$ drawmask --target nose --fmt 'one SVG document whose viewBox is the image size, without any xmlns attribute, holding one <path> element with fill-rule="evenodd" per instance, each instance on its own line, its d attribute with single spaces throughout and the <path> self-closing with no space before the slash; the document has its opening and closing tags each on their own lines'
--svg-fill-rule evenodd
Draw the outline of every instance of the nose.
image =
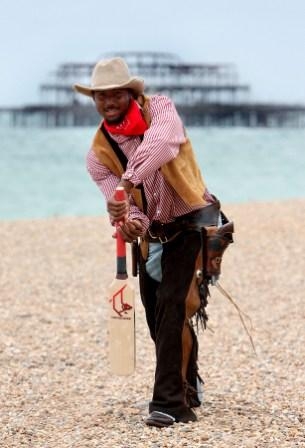
<svg viewBox="0 0 305 448">
<path fill-rule="evenodd" d="M 104 108 L 106 109 L 111 108 L 115 108 L 116 104 L 114 98 L 110 97 L 104 99 Z"/>
</svg>

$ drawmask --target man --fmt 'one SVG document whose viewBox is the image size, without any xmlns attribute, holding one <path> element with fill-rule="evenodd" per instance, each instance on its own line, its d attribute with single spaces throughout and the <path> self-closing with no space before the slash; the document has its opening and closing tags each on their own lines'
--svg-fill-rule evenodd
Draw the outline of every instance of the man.
<svg viewBox="0 0 305 448">
<path fill-rule="evenodd" d="M 97 110 L 103 118 L 87 157 L 88 171 L 106 198 L 108 212 L 112 222 L 120 222 L 119 230 L 127 242 L 141 239 L 139 270 L 140 291 L 151 336 L 156 346 L 156 365 L 154 389 L 146 424 L 159 427 L 168 426 L 176 422 L 185 423 L 198 420 L 193 409 L 201 404 L 198 387 L 202 381 L 198 373 L 197 360 L 197 339 L 190 320 L 196 314 L 206 320 L 205 310 L 207 290 L 202 263 L 203 226 L 218 226 L 220 213 L 219 204 L 206 188 L 195 160 L 191 145 L 174 105 L 169 98 L 159 95 L 144 97 L 144 80 L 130 75 L 127 64 L 120 57 L 98 62 L 93 71 L 91 86 L 76 84 L 75 89 L 80 93 L 93 98 Z M 126 200 L 117 202 L 114 198 L 114 192 L 117 186 L 123 186 L 126 192 Z"/>
</svg>

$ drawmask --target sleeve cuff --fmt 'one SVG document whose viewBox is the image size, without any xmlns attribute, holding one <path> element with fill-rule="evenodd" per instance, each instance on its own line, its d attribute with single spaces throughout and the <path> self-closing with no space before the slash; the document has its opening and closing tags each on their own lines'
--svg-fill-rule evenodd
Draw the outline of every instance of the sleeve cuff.
<svg viewBox="0 0 305 448">
<path fill-rule="evenodd" d="M 122 175 L 122 179 L 128 181 L 129 181 L 135 186 L 139 185 L 142 181 L 136 175 L 133 169 L 132 168 L 128 168 L 125 173 Z"/>
</svg>

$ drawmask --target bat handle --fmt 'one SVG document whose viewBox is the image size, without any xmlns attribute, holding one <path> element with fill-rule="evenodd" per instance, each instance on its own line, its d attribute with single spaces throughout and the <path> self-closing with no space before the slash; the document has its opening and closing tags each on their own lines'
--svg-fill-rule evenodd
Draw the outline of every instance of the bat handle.
<svg viewBox="0 0 305 448">
<path fill-rule="evenodd" d="M 124 187 L 120 186 L 118 186 L 117 188 L 116 186 L 115 194 L 114 196 L 117 201 L 124 201 L 126 198 L 126 193 Z"/>
<path fill-rule="evenodd" d="M 120 279 L 124 279 L 128 277 L 127 273 L 126 254 L 126 243 L 120 233 L 117 230 L 116 235 L 116 249 L 117 265 L 117 269 L 116 278 Z M 126 199 L 126 193 L 123 187 L 117 187 L 115 192 L 115 196 L 114 196 L 117 201 L 122 201 Z M 117 222 L 116 227 L 119 225 Z"/>
</svg>

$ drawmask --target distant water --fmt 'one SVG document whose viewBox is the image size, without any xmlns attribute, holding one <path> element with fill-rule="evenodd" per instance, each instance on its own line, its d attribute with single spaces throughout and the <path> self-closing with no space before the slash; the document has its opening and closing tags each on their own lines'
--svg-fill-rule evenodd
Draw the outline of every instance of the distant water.
<svg viewBox="0 0 305 448">
<path fill-rule="evenodd" d="M 85 157 L 95 131 L 94 128 L 39 129 L 35 128 L 20 129 L 0 128 L 0 219 L 38 218 L 54 216 L 83 215 L 100 215 L 105 213 L 104 199 L 87 173 L 85 166 Z M 305 129 L 196 128 L 189 128 L 188 132 L 193 142 L 198 161 L 209 189 L 225 203 L 305 197 Z"/>
</svg>

